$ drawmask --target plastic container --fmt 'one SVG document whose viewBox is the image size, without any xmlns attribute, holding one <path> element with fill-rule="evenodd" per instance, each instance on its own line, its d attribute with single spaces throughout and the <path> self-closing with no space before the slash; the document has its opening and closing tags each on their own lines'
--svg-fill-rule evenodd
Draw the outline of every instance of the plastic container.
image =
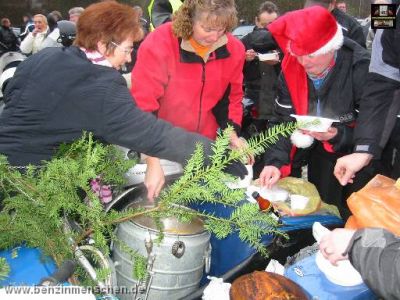
<svg viewBox="0 0 400 300">
<path fill-rule="evenodd" d="M 307 293 L 310 299 L 344 300 L 373 300 L 378 299 L 374 293 L 363 283 L 352 286 L 344 286 L 338 285 L 330 281 L 319 268 L 316 263 L 316 255 L 314 255 L 307 257 L 288 267 L 285 271 L 285 276 L 300 285 Z"/>
<path fill-rule="evenodd" d="M 10 267 L 10 274 L 6 279 L 0 282 L 0 286 L 13 285 L 37 285 L 42 278 L 50 276 L 56 269 L 56 265 L 52 259 L 43 255 L 40 250 L 33 248 L 28 248 L 24 246 L 21 246 L 13 249 L 1 251 L 0 256 L 5 258 Z"/>
</svg>

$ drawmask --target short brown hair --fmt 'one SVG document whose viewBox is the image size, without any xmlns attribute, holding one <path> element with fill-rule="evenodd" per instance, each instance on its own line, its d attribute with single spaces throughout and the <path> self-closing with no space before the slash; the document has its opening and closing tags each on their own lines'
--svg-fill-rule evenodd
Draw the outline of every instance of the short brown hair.
<svg viewBox="0 0 400 300">
<path fill-rule="evenodd" d="M 7 18 L 2 18 L 1 21 L 1 26 L 9 27 L 11 24 L 10 20 Z"/>
<path fill-rule="evenodd" d="M 207 17 L 207 21 L 210 21 L 210 25 L 218 27 L 222 27 L 226 28 L 226 31 L 231 31 L 237 24 L 237 12 L 234 0 L 185 0 L 177 12 L 176 11 L 173 17 L 173 31 L 176 36 L 187 40 L 193 35 L 193 24 L 195 20 L 200 14 L 205 13 Z"/>
<path fill-rule="evenodd" d="M 74 45 L 85 48 L 89 50 L 97 50 L 97 42 L 101 41 L 105 43 L 107 47 L 107 51 L 113 51 L 115 48 L 112 43 L 120 43 L 131 36 L 135 41 L 141 39 L 143 34 L 137 13 L 129 6 L 112 1 L 105 1 L 89 5 L 83 12 L 79 18 L 77 24 L 77 36 L 74 42 Z"/>
</svg>

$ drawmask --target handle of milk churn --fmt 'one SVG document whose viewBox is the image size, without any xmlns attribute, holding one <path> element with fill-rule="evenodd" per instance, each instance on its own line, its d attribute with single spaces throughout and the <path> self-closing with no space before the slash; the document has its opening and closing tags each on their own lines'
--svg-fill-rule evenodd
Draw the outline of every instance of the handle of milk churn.
<svg viewBox="0 0 400 300">
<path fill-rule="evenodd" d="M 172 246 L 172 251 L 171 249 L 172 255 L 173 255 L 178 258 L 180 258 L 184 255 L 185 251 L 185 243 L 181 241 L 175 241 L 173 245 Z"/>
<path fill-rule="evenodd" d="M 211 265 L 211 257 L 212 247 L 210 243 L 209 244 L 207 249 L 206 249 L 204 258 L 205 260 L 205 272 L 207 275 L 210 271 Z"/>
</svg>

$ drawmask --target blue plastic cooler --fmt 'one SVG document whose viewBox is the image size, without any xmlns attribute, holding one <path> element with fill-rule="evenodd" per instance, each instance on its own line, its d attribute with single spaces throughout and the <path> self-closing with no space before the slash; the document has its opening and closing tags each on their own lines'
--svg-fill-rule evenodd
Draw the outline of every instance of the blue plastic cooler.
<svg viewBox="0 0 400 300">
<path fill-rule="evenodd" d="M 361 284 L 353 286 L 343 286 L 332 283 L 318 267 L 315 261 L 316 257 L 314 253 L 314 255 L 307 257 L 291 266 L 285 270 L 285 276 L 300 285 L 307 293 L 310 299 L 333 300 L 373 300 L 378 299 L 370 289 L 365 284 Z"/>
</svg>

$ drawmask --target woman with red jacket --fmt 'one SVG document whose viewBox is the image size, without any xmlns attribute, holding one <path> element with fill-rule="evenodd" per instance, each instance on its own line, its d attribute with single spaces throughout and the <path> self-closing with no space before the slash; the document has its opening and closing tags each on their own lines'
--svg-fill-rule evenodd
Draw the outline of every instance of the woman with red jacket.
<svg viewBox="0 0 400 300">
<path fill-rule="evenodd" d="M 242 118 L 242 82 L 243 78 L 242 71 L 245 55 L 245 51 L 241 42 L 228 32 L 237 24 L 237 15 L 234 0 L 189 0 L 184 2 L 174 16 L 173 21 L 162 25 L 148 35 L 139 48 L 136 64 L 132 72 L 132 87 L 131 92 L 138 106 L 145 111 L 156 113 L 158 117 L 187 130 L 198 133 L 215 140 L 218 128 L 224 129 L 229 123 L 236 129 L 231 138 L 232 147 L 242 147 L 245 143 L 237 137 L 240 130 Z M 158 159 L 149 157 L 147 161 L 147 171 L 145 181 L 149 197 L 157 196 L 164 182 L 164 175 Z"/>
</svg>

